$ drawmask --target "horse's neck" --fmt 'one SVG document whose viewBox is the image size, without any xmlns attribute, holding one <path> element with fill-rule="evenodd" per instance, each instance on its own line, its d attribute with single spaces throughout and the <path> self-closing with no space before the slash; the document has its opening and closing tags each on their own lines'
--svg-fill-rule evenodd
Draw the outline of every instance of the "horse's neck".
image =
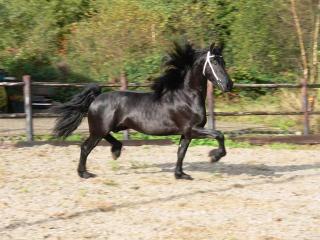
<svg viewBox="0 0 320 240">
<path fill-rule="evenodd" d="M 193 92 L 198 95 L 205 100 L 207 95 L 207 81 L 204 76 L 203 76 L 201 71 L 199 71 L 199 67 L 196 69 L 192 69 L 187 73 L 186 78 L 184 82 L 184 88 L 185 90 Z"/>
</svg>

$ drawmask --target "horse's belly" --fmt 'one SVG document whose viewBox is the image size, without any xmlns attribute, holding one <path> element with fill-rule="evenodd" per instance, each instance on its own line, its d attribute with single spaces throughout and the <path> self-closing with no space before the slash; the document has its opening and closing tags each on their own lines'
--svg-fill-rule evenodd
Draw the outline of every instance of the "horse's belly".
<svg viewBox="0 0 320 240">
<path fill-rule="evenodd" d="M 168 120 L 155 120 L 141 119 L 137 120 L 133 119 L 127 119 L 123 122 L 123 126 L 127 128 L 135 130 L 139 132 L 151 135 L 170 135 L 179 133 L 179 130 L 177 126 L 172 121 Z"/>
<path fill-rule="evenodd" d="M 163 129 L 155 128 L 138 128 L 133 130 L 135 130 L 142 133 L 150 135 L 159 135 L 157 136 L 172 135 L 180 133 L 178 128 L 167 127 L 169 128 L 161 128 Z"/>
</svg>

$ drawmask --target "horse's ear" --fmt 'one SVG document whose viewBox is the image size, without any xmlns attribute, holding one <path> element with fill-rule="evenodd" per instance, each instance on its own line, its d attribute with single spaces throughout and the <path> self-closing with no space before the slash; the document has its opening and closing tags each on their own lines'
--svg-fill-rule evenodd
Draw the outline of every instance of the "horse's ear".
<svg viewBox="0 0 320 240">
<path fill-rule="evenodd" d="M 222 53 L 224 48 L 224 43 L 222 42 L 220 42 L 218 46 L 220 53 Z"/>
<path fill-rule="evenodd" d="M 210 48 L 210 53 L 214 53 L 215 45 L 214 41 L 210 46 L 210 47 L 209 50 Z"/>
</svg>

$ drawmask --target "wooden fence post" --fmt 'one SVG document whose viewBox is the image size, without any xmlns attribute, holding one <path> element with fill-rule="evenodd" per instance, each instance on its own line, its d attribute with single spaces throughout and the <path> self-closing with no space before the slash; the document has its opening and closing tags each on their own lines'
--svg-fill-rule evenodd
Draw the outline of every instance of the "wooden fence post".
<svg viewBox="0 0 320 240">
<path fill-rule="evenodd" d="M 128 84 L 126 76 L 124 72 L 121 72 L 120 79 L 120 86 L 121 84 L 120 90 L 123 91 L 127 90 Z M 130 138 L 129 130 L 124 130 L 123 133 L 123 139 L 125 140 L 129 140 Z"/>
<path fill-rule="evenodd" d="M 309 123 L 309 118 L 308 95 L 307 83 L 306 80 L 303 80 L 302 85 L 301 91 L 302 95 L 302 110 L 304 114 L 303 121 L 303 134 L 305 135 L 309 135 L 310 126 Z"/>
<path fill-rule="evenodd" d="M 31 77 L 28 75 L 24 75 L 23 77 L 24 87 L 23 85 L 24 99 L 24 104 L 26 119 L 26 133 L 27 141 L 31 142 L 32 140 L 33 142 L 33 128 L 32 109 L 31 88 Z"/>
<path fill-rule="evenodd" d="M 211 129 L 215 130 L 216 126 L 215 125 L 214 106 L 214 99 L 213 90 L 213 86 L 212 82 L 208 81 L 207 84 L 207 95 L 208 113 L 208 128 Z"/>
</svg>

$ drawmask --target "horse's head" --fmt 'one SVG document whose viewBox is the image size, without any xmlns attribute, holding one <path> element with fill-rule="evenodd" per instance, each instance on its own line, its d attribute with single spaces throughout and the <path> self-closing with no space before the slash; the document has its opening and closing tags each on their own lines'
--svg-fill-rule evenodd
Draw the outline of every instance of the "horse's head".
<svg viewBox="0 0 320 240">
<path fill-rule="evenodd" d="M 229 92 L 232 90 L 233 84 L 232 80 L 229 77 L 227 72 L 225 68 L 225 63 L 222 54 L 222 48 L 221 46 L 217 46 L 216 47 L 214 43 L 210 46 L 210 50 L 206 53 L 205 61 L 203 67 L 203 72 L 202 72 L 204 76 L 218 87 L 224 92 Z"/>
</svg>

